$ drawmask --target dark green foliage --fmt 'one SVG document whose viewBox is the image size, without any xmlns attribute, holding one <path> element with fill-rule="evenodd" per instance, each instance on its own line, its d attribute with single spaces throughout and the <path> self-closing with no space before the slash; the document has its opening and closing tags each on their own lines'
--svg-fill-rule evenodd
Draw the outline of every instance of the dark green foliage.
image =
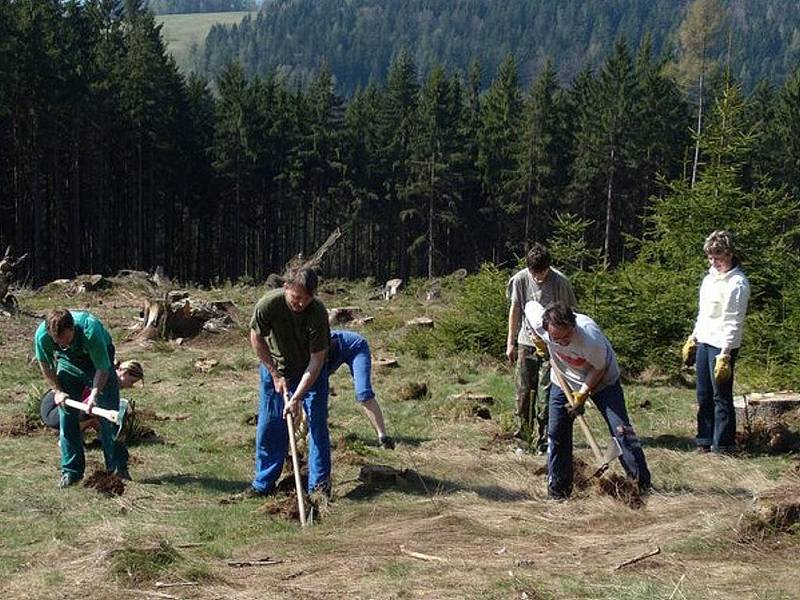
<svg viewBox="0 0 800 600">
<path fill-rule="evenodd" d="M 449 353 L 470 352 L 486 353 L 499 358 L 504 357 L 507 326 L 508 305 L 504 294 L 509 274 L 490 264 L 484 264 L 478 273 L 466 278 L 463 289 L 456 298 L 451 309 L 437 322 L 436 327 L 430 334 L 433 347 Z"/>
<path fill-rule="evenodd" d="M 552 61 L 562 81 L 570 81 L 587 65 L 593 68 L 604 62 L 608 51 L 621 35 L 635 47 L 650 33 L 655 54 L 662 54 L 674 43 L 673 34 L 684 17 L 689 0 L 616 0 L 612 2 L 588 2 L 584 0 L 452 0 L 433 2 L 426 0 L 391 1 L 377 0 L 272 0 L 264 3 L 257 18 L 248 18 L 237 27 L 215 26 L 208 36 L 203 54 L 197 57 L 197 68 L 209 78 L 219 73 L 220 67 L 235 58 L 244 61 L 247 72 L 263 76 L 280 66 L 289 76 L 309 80 L 323 58 L 327 61 L 343 92 L 349 94 L 372 81 L 384 81 L 398 49 L 409 49 L 421 73 L 428 74 L 437 63 L 466 73 L 473 60 L 481 60 L 485 75 L 495 73 L 510 52 L 519 58 L 520 76 L 526 87 L 543 71 L 548 60 Z M 800 5 L 786 0 L 726 0 L 733 43 L 730 53 L 735 75 L 750 87 L 763 77 L 779 83 L 788 75 L 797 59 L 796 38 L 800 21 Z M 728 44 L 719 44 L 711 58 L 724 61 L 728 55 Z"/>
</svg>

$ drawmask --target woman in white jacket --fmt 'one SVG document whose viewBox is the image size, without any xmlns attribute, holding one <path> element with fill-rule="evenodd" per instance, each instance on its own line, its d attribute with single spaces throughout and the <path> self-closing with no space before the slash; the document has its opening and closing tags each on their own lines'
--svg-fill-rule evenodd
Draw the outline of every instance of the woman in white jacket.
<svg viewBox="0 0 800 600">
<path fill-rule="evenodd" d="M 732 390 L 734 366 L 741 342 L 745 315 L 750 294 L 749 282 L 741 269 L 739 261 L 735 254 L 731 233 L 719 229 L 711 233 L 705 241 L 704 248 L 710 267 L 700 286 L 698 314 L 693 332 L 684 345 L 683 358 L 688 365 L 695 361 L 697 380 L 696 389 L 698 406 L 696 443 L 698 452 L 732 453 L 735 449 L 736 424 Z"/>
</svg>

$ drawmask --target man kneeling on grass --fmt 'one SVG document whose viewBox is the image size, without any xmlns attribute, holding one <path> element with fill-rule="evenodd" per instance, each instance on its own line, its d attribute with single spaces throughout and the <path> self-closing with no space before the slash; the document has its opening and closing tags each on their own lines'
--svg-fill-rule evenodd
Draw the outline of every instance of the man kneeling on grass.
<svg viewBox="0 0 800 600">
<path fill-rule="evenodd" d="M 289 445 L 286 417 L 297 418 L 301 402 L 307 418 L 309 433 L 308 454 L 308 493 L 320 492 L 326 497 L 330 495 L 331 454 L 328 424 L 328 376 L 325 366 L 326 357 L 330 342 L 330 333 L 327 310 L 319 300 L 314 298 L 317 285 L 317 275 L 312 269 L 303 269 L 288 277 L 282 288 L 267 292 L 257 303 L 251 321 L 251 344 L 260 362 L 260 383 L 259 406 L 256 437 L 255 475 L 250 488 L 238 496 L 244 498 L 264 496 L 272 491 L 281 473 Z"/>
<path fill-rule="evenodd" d="M 529 302 L 525 308 L 526 317 L 538 336 L 547 343 L 552 364 L 548 430 L 548 496 L 554 499 L 565 499 L 571 494 L 573 478 L 573 448 L 572 433 L 574 417 L 583 413 L 585 401 L 591 398 L 603 417 L 611 434 L 621 450 L 620 461 L 628 477 L 636 481 L 641 491 L 650 490 L 651 477 L 641 445 L 627 414 L 616 355 L 609 341 L 595 322 L 586 315 L 576 314 L 564 303 L 552 303 L 543 310 L 537 302 Z M 573 391 L 574 406 L 570 405 L 555 373 L 557 368 Z"/>
</svg>

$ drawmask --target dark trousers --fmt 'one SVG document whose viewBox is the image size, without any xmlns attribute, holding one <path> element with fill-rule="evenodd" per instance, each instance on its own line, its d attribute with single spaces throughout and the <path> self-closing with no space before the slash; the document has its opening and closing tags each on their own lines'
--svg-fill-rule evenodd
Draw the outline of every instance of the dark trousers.
<svg viewBox="0 0 800 600">
<path fill-rule="evenodd" d="M 516 373 L 516 415 L 520 432 L 530 442 L 531 446 L 544 450 L 547 444 L 548 405 L 547 394 L 548 390 L 546 386 L 541 395 L 539 389 L 539 381 L 545 382 L 549 387 L 549 361 L 539 358 L 535 352 L 535 347 L 524 345 L 519 345 Z"/>
<path fill-rule="evenodd" d="M 697 347 L 696 358 L 696 390 L 698 407 L 697 416 L 697 430 L 696 445 L 701 446 L 710 446 L 713 452 L 730 452 L 735 450 L 736 419 L 733 403 L 733 374 L 738 350 L 733 350 L 730 357 L 731 377 L 724 383 L 718 385 L 714 377 L 714 370 L 716 358 L 721 349 L 701 342 Z"/>
<path fill-rule="evenodd" d="M 640 489 L 648 489 L 651 484 L 651 477 L 642 448 L 628 417 L 621 385 L 616 382 L 595 393 L 591 397 L 604 419 L 612 436 L 616 439 L 622 451 L 620 462 L 628 477 L 638 481 Z M 548 492 L 551 497 L 562 498 L 568 497 L 572 491 L 573 473 L 573 422 L 567 414 L 568 401 L 562 389 L 554 385 L 550 389 L 550 407 L 548 427 Z"/>
</svg>

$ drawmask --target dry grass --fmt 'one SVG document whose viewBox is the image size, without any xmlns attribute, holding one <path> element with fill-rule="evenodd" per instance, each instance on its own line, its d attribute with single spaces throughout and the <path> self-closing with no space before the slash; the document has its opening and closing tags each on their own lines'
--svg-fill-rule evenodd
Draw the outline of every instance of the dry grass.
<svg viewBox="0 0 800 600">
<path fill-rule="evenodd" d="M 251 476 L 254 427 L 244 419 L 256 411 L 257 372 L 241 331 L 219 338 L 201 338 L 180 345 L 120 343 L 119 355 L 146 363 L 147 384 L 130 392 L 144 423 L 164 442 L 131 446 L 133 480 L 122 495 L 107 498 L 81 486 L 57 491 L 57 438 L 46 431 L 0 438 L 0 530 L 0 595 L 4 598 L 146 598 L 151 591 L 182 598 L 522 598 L 752 598 L 797 598 L 796 559 L 800 537 L 791 525 L 744 544 L 740 531 L 755 497 L 771 490 L 782 477 L 792 477 L 793 463 L 781 456 L 724 457 L 691 453 L 692 391 L 679 388 L 625 388 L 633 419 L 645 446 L 656 488 L 637 509 L 591 485 L 578 486 L 569 502 L 548 502 L 543 457 L 516 454 L 506 431 L 511 408 L 511 378 L 503 365 L 474 357 L 420 359 L 401 353 L 398 368 L 375 375 L 378 397 L 398 446 L 392 453 L 378 448 L 369 425 L 352 398 L 349 376 L 342 370 L 332 379 L 337 392 L 330 405 L 334 460 L 334 500 L 323 520 L 302 532 L 293 518 L 294 496 L 224 505 L 218 502 L 247 485 Z M 24 409 L 31 384 L 39 384 L 39 373 L 25 361 L 36 319 L 17 317 L 5 323 L 0 354 L 0 428 L 10 425 Z M 360 304 L 376 321 L 364 330 L 376 352 L 390 353 L 404 334 L 394 326 L 420 311 L 436 316 L 437 306 L 420 307 L 412 295 L 390 303 L 367 299 L 370 292 L 364 285 L 326 299 L 329 305 Z M 69 299 L 69 306 L 89 306 L 113 326 L 117 340 L 135 317 L 135 303 L 121 290 L 113 289 L 101 295 Z M 466 418 L 446 398 L 463 391 L 492 395 L 491 420 Z M 206 299 L 232 298 L 246 314 L 260 293 L 255 289 L 237 287 L 193 293 Z M 361 466 L 386 464 L 404 475 L 381 482 L 358 479 Z M 65 301 L 62 297 L 20 294 L 20 304 L 38 312 Z M 228 559 L 262 559 L 268 556 L 283 562 L 263 567 L 231 567 Z M 400 391 L 405 384 L 426 382 L 425 398 L 401 400 Z M 157 589 L 154 581 L 198 581 L 197 587 Z M 220 361 L 209 373 L 197 373 L 193 364 L 203 357 Z M 591 453 L 578 438 L 575 457 L 592 465 Z M 621 563 L 657 548 L 661 553 L 615 570 Z M 97 451 L 89 451 L 89 470 L 103 461 Z M 589 411 L 593 427 L 603 440 L 599 419 Z M 442 561 L 415 558 L 407 552 L 439 557 Z"/>
</svg>

